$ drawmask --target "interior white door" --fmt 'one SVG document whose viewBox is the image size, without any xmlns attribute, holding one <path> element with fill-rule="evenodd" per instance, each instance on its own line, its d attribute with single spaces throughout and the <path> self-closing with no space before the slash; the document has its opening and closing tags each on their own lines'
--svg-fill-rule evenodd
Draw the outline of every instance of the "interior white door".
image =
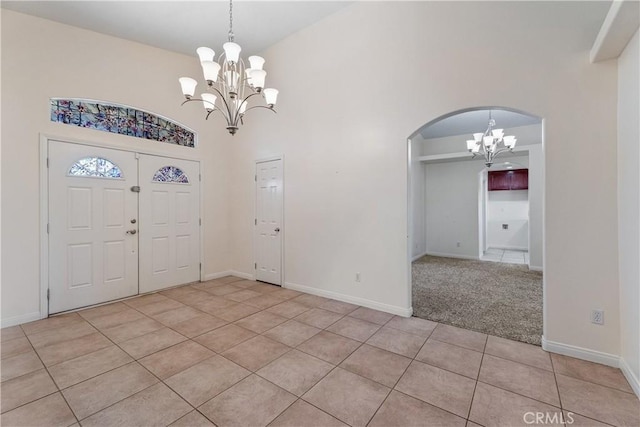
<svg viewBox="0 0 640 427">
<path fill-rule="evenodd" d="M 131 191 L 131 187 L 137 185 L 137 162 L 134 153 L 60 142 L 50 141 L 49 146 L 49 293 L 49 313 L 55 313 L 138 294 L 138 272 L 137 199 L 137 193 Z"/>
<path fill-rule="evenodd" d="M 256 163 L 256 214 L 255 235 L 256 257 L 256 279 L 262 281 L 274 284 L 281 285 L 282 275 L 281 271 L 282 259 L 283 177 L 283 164 L 282 159 Z"/>
<path fill-rule="evenodd" d="M 148 155 L 139 155 L 140 212 L 140 292 L 143 293 L 200 280 L 200 171 L 198 162 Z"/>
</svg>

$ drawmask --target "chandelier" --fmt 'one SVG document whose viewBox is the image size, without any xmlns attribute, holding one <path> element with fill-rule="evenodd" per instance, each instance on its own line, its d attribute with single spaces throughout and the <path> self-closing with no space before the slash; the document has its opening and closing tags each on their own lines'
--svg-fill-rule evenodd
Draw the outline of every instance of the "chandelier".
<svg viewBox="0 0 640 427">
<path fill-rule="evenodd" d="M 197 81 L 188 77 L 179 78 L 182 92 L 186 99 L 181 105 L 194 101 L 202 101 L 206 114 L 206 120 L 215 111 L 221 112 L 227 123 L 227 129 L 232 136 L 243 122 L 244 113 L 256 108 L 265 108 L 275 112 L 274 108 L 278 94 L 278 90 L 271 88 L 264 88 L 265 84 L 266 72 L 262 69 L 265 61 L 261 56 L 248 56 L 250 68 L 246 68 L 245 63 L 240 56 L 241 47 L 234 42 L 233 23 L 233 5 L 231 0 L 229 6 L 229 24 L 228 41 L 223 46 L 224 53 L 220 55 L 216 63 L 215 59 L 215 52 L 207 47 L 200 47 L 196 50 L 201 64 L 208 92 L 202 93 L 199 98 L 194 98 Z M 249 107 L 249 100 L 254 97 L 260 97 L 264 99 L 265 105 L 254 105 Z"/>
<path fill-rule="evenodd" d="M 495 157 L 506 151 L 512 152 L 517 140 L 515 136 L 504 136 L 504 129 L 494 129 L 495 121 L 492 117 L 490 109 L 488 127 L 484 133 L 473 133 L 473 140 L 467 140 L 467 150 L 473 155 L 472 158 L 481 155 L 484 157 L 486 166 L 490 168 Z"/>
</svg>

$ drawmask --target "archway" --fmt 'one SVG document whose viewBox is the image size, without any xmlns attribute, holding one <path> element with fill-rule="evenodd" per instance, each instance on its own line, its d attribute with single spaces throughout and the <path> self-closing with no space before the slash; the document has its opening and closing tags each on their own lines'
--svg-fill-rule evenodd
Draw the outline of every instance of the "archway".
<svg viewBox="0 0 640 427">
<path fill-rule="evenodd" d="M 525 285 L 530 277 L 508 279 L 502 287 L 487 287 L 487 283 L 500 281 L 500 264 L 508 262 L 511 268 L 517 256 L 527 273 L 542 272 L 544 243 L 543 211 L 544 187 L 543 120 L 538 116 L 510 107 L 482 106 L 453 111 L 429 121 L 415 131 L 408 139 L 409 148 L 408 165 L 408 273 L 411 290 L 411 304 L 417 316 L 503 337 L 538 344 L 543 334 L 544 292 L 543 278 L 534 278 L 531 285 Z M 496 158 L 494 166 L 489 169 L 492 179 L 499 174 L 497 170 L 503 169 L 505 177 L 519 171 L 529 175 L 526 188 L 506 188 L 513 191 L 487 191 L 487 169 L 477 155 L 473 160 L 465 142 L 474 133 L 485 131 L 490 115 L 496 122 L 495 128 L 505 128 L 505 134 L 515 134 L 519 141 L 512 151 L 506 151 Z M 413 282 L 416 277 L 416 260 L 436 260 L 435 256 L 449 264 L 461 263 L 463 270 L 451 270 L 439 284 L 429 283 L 427 297 L 430 302 L 426 315 L 419 305 L 420 296 Z M 464 271 L 468 273 L 471 264 L 481 260 L 498 261 L 496 265 L 479 266 L 481 270 L 497 270 L 475 275 L 469 274 L 470 285 L 454 298 L 444 298 L 459 290 L 455 285 L 446 292 L 440 287 L 452 275 Z M 519 336 L 517 331 L 502 332 L 503 326 L 497 325 L 504 315 L 506 323 L 527 324 L 525 337 Z M 496 212 L 496 206 L 513 214 L 520 212 L 521 217 L 497 216 L 487 223 L 487 211 Z M 465 310 L 483 311 L 483 314 L 474 313 L 476 323 L 448 317 L 464 314 Z M 511 291 L 518 286 L 529 289 L 536 288 L 540 284 L 533 297 L 525 292 L 502 296 L 503 291 Z M 464 295 L 485 299 L 484 305 L 470 304 L 463 299 Z M 483 241 L 483 222 L 495 238 Z M 450 311 L 433 305 L 436 300 L 454 306 Z M 526 300 L 539 301 L 527 308 Z M 428 274 L 429 280 L 436 280 L 433 271 Z M 513 318 L 518 311 L 525 313 L 519 318 Z M 494 255 L 499 249 L 502 259 Z M 517 302 L 509 306 L 508 301 Z"/>
</svg>

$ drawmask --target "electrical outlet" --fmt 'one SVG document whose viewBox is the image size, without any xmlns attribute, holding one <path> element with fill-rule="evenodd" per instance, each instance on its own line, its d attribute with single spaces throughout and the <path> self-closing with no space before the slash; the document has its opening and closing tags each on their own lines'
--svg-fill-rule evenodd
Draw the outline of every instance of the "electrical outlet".
<svg viewBox="0 0 640 427">
<path fill-rule="evenodd" d="M 604 310 L 593 310 L 591 314 L 591 322 L 595 324 L 602 325 L 604 324 Z"/>
<path fill-rule="evenodd" d="M 360 272 L 356 272 L 355 279 L 355 281 L 359 283 L 360 281 L 361 283 L 361 277 Z"/>
</svg>

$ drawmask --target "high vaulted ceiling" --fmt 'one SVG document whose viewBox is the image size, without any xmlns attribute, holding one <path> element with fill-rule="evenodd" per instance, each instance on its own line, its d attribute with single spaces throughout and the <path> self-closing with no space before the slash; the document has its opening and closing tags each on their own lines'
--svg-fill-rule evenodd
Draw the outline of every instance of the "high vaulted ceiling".
<svg viewBox="0 0 640 427">
<path fill-rule="evenodd" d="M 206 1 L 9 1 L 3 0 L 0 4 L 2 8 L 16 11 L 177 52 L 195 56 L 195 49 L 200 46 L 212 47 L 219 54 L 222 49 L 222 45 L 227 39 L 229 20 L 229 2 L 224 0 Z M 233 7 L 235 41 L 243 47 L 242 57 L 257 54 L 286 37 L 354 3 L 353 1 L 308 1 L 234 0 Z M 458 115 L 453 115 L 419 130 L 420 134 L 426 139 L 482 132 L 487 128 L 488 111 L 468 111 Z M 585 35 L 585 46 L 593 42 L 610 5 L 610 0 L 589 2 L 589 12 L 577 16 L 573 8 L 564 8 L 572 14 L 566 23 Z M 497 127 L 508 128 L 540 123 L 540 119 L 516 112 L 494 110 Z M 535 9 L 535 1 L 531 3 L 533 20 L 544 20 L 549 18 L 544 7 Z"/>
<path fill-rule="evenodd" d="M 229 26 L 229 1 L 3 1 L 1 7 L 24 13 L 169 50 L 195 56 L 195 48 L 202 46 L 212 47 L 216 52 L 221 52 L 223 43 L 227 41 Z M 233 7 L 235 41 L 243 48 L 243 57 L 256 54 L 289 35 L 322 19 L 351 3 L 343 1 L 241 1 L 235 0 Z"/>
</svg>

